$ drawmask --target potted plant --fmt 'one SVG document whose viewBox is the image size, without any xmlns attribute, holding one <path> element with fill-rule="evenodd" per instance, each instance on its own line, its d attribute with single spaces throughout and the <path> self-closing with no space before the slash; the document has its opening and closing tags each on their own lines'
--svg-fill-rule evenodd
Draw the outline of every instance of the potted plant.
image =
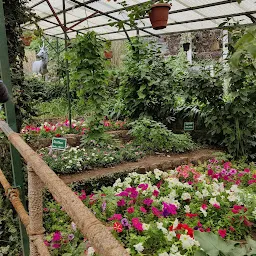
<svg viewBox="0 0 256 256">
<path fill-rule="evenodd" d="M 183 43 L 183 49 L 185 52 L 189 51 L 190 45 L 190 44 L 188 41 L 187 43 Z"/>
<path fill-rule="evenodd" d="M 152 4 L 151 9 L 149 15 L 150 21 L 152 25 L 153 29 L 158 30 L 166 28 L 168 20 L 169 11 L 171 7 L 171 4 L 165 3 L 157 3 L 153 5 Z"/>
<path fill-rule="evenodd" d="M 25 33 L 24 31 L 21 37 L 21 41 L 22 40 L 24 45 L 26 46 L 30 46 L 30 44 L 33 38 L 33 33 L 29 31 L 25 31 Z"/>
<path fill-rule="evenodd" d="M 106 41 L 106 50 L 104 51 L 104 55 L 106 59 L 111 59 L 113 57 L 113 53 L 111 49 L 111 41 Z"/>
<path fill-rule="evenodd" d="M 148 1 L 135 5 L 129 6 L 126 2 L 125 0 L 121 2 L 119 2 L 125 9 L 128 13 L 129 20 L 127 21 L 120 21 L 112 23 L 112 26 L 116 26 L 120 29 L 123 29 L 125 24 L 126 26 L 128 23 L 130 27 L 135 28 L 137 27 L 137 20 L 145 18 L 148 14 L 153 28 L 154 29 L 156 30 L 165 28 L 167 26 L 168 18 L 169 11 L 171 7 L 170 0 Z M 152 2 L 154 3 L 152 6 Z"/>
</svg>

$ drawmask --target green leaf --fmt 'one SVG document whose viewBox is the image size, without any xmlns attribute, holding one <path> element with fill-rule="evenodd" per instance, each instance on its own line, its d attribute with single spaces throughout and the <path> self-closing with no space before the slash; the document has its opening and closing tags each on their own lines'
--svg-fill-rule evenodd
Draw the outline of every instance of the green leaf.
<svg viewBox="0 0 256 256">
<path fill-rule="evenodd" d="M 196 256 L 207 256 L 207 255 L 204 251 L 200 250 L 199 251 L 195 251 L 197 252 L 193 255 Z"/>
</svg>

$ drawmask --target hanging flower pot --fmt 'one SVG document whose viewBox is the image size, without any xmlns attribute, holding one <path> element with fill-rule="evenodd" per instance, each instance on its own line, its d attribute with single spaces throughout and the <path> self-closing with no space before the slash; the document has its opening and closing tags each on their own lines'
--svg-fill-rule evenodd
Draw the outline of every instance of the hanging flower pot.
<svg viewBox="0 0 256 256">
<path fill-rule="evenodd" d="M 32 36 L 22 36 L 21 38 L 23 42 L 24 45 L 26 46 L 30 46 L 32 40 Z"/>
<path fill-rule="evenodd" d="M 184 43 L 183 45 L 183 49 L 186 53 L 188 51 L 190 47 L 190 43 Z"/>
<path fill-rule="evenodd" d="M 163 3 L 160 3 L 152 5 L 151 10 L 149 14 L 150 21 L 152 25 L 153 29 L 157 30 L 166 28 L 168 20 L 168 16 L 171 5 L 169 4 Z"/>
<path fill-rule="evenodd" d="M 113 56 L 113 52 L 111 51 L 104 51 L 105 58 L 107 59 L 111 59 Z"/>
</svg>

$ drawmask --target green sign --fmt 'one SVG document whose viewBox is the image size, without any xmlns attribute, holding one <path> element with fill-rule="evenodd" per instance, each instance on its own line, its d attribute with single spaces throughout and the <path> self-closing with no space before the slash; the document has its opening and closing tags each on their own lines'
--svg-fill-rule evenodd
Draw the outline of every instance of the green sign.
<svg viewBox="0 0 256 256">
<path fill-rule="evenodd" d="M 65 138 L 59 138 L 55 137 L 53 138 L 52 139 L 52 149 L 63 150 L 65 150 L 67 146 L 67 139 Z"/>
<path fill-rule="evenodd" d="M 194 129 L 194 122 L 184 122 L 184 131 L 193 131 Z"/>
</svg>

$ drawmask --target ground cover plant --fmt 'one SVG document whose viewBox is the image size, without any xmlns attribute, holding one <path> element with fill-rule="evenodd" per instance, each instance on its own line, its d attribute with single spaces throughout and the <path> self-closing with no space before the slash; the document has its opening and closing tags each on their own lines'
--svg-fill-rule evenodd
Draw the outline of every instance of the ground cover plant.
<svg viewBox="0 0 256 256">
<path fill-rule="evenodd" d="M 256 199 L 254 195 L 256 179 L 256 168 L 254 164 L 246 164 L 242 162 L 226 162 L 221 160 L 213 159 L 196 167 L 189 165 L 179 166 L 174 170 L 163 172 L 157 169 L 145 174 L 131 173 L 123 180 L 117 179 L 112 187 L 104 187 L 88 195 L 82 190 L 75 192 L 80 199 L 93 211 L 95 215 L 109 227 L 116 238 L 122 242 L 131 255 L 156 255 L 160 256 L 201 255 L 232 255 L 236 253 L 240 255 L 255 255 L 255 241 L 251 238 L 255 231 L 256 209 Z M 78 240 L 82 243 L 84 238 L 74 231 L 76 226 L 69 220 L 55 201 L 46 201 L 45 206 L 45 216 L 49 233 L 46 237 L 45 242 L 53 252 L 53 256 L 72 251 L 69 245 Z M 85 246 L 87 255 L 98 255 L 88 242 Z M 211 251 L 210 249 L 216 245 L 216 241 L 220 244 Z M 68 235 L 71 239 L 67 239 Z"/>
<path fill-rule="evenodd" d="M 54 151 L 49 148 L 45 148 L 37 151 L 51 168 L 55 172 L 60 174 L 75 173 L 94 168 L 101 167 L 107 167 L 115 165 L 119 163 L 130 161 L 136 161 L 144 156 L 145 156 L 145 152 L 141 150 L 141 147 L 137 146 L 137 147 L 130 144 L 127 144 L 123 146 L 113 145 L 109 145 L 103 148 L 96 144 L 94 147 L 71 147 L 62 152 Z"/>
</svg>

